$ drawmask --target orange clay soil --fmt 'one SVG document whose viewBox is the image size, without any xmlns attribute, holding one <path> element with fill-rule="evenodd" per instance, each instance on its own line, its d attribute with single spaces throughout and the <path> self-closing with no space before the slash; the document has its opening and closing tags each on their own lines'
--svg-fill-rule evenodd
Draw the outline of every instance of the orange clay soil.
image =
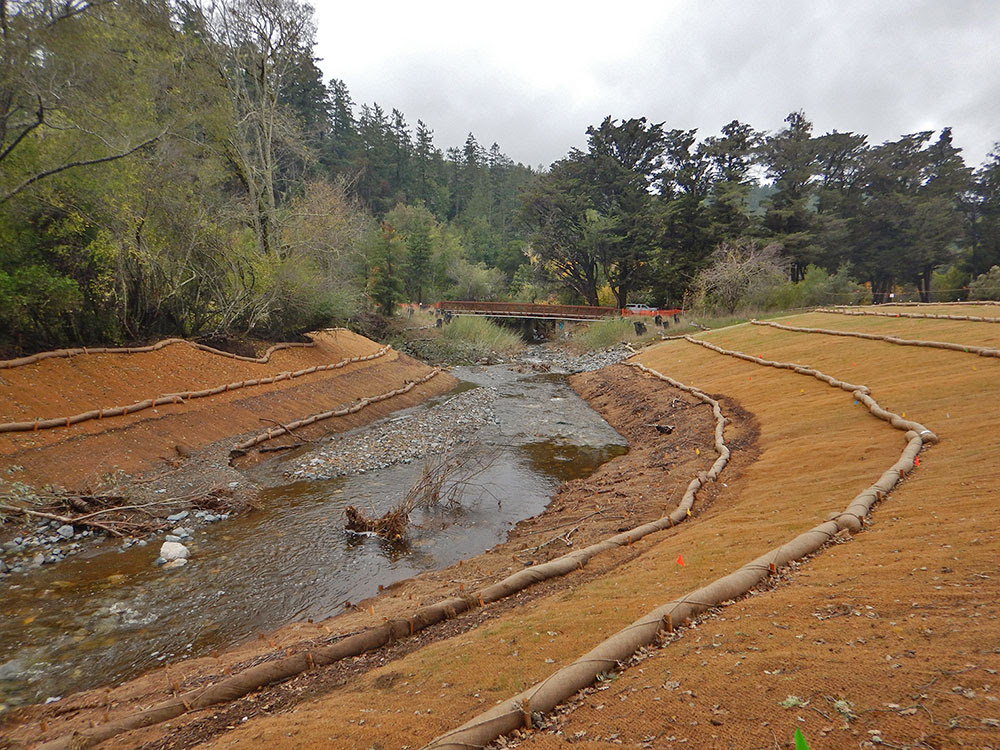
<svg viewBox="0 0 1000 750">
<path fill-rule="evenodd" d="M 391 349 L 382 357 L 275 383 L 254 386 L 126 415 L 34 432 L 0 433 L 0 460 L 6 466 L 23 466 L 8 477 L 34 485 L 54 484 L 75 490 L 95 487 L 123 472 L 132 475 L 164 468 L 216 441 L 241 434 L 262 432 L 277 422 L 285 423 L 393 389 L 427 374 L 430 368 Z M 382 348 L 377 343 L 346 330 L 337 329 L 311 334 L 316 347 L 276 350 L 266 364 L 239 361 L 177 343 L 154 352 L 130 354 L 88 354 L 65 359 L 52 359 L 0 372 L 0 422 L 67 416 L 94 409 L 129 404 L 168 393 L 197 390 L 341 361 L 350 357 L 369 355 Z M 310 437 L 351 428 L 450 389 L 456 381 L 444 373 L 409 392 L 351 415 L 314 425 L 304 435 Z"/>
<path fill-rule="evenodd" d="M 539 728 L 501 742 L 545 749 L 570 742 L 583 746 L 789 748 L 799 727 L 813 748 L 876 747 L 1000 747 L 1000 491 L 1000 432 L 995 429 L 1000 401 L 1000 361 L 959 353 L 743 325 L 701 335 L 717 345 L 781 361 L 794 361 L 869 387 L 881 406 L 923 423 L 942 440 L 920 454 L 920 466 L 874 511 L 873 524 L 855 537 L 841 536 L 821 554 L 771 580 L 768 586 L 678 632 L 636 662 L 578 695 Z M 686 523 L 615 552 L 562 580 L 446 623 L 436 636 L 401 641 L 391 653 L 357 659 L 328 680 L 315 673 L 233 704 L 117 738 L 108 747 L 263 747 L 416 748 L 542 679 L 652 608 L 706 584 L 841 510 L 896 460 L 905 442 L 901 433 L 853 403 L 852 395 L 807 376 L 741 361 L 677 339 L 645 351 L 637 358 L 644 364 L 723 400 L 738 441 L 758 431 L 756 448 L 736 450 L 733 463 L 707 491 L 708 508 Z M 674 444 L 655 442 L 638 466 L 636 450 L 562 493 L 552 505 L 627 516 L 630 506 L 653 495 L 661 509 L 698 466 L 681 460 L 659 467 L 670 446 L 712 461 L 710 426 L 706 421 L 699 440 L 686 433 Z M 344 632 L 380 621 L 440 587 L 449 594 L 489 570 L 472 562 L 408 582 L 363 605 L 374 607 L 320 626 L 305 624 L 272 640 L 278 649 L 326 628 Z M 598 409 L 636 445 L 641 424 L 657 421 L 649 404 L 672 405 L 676 390 L 621 367 L 588 377 L 605 379 Z M 14 741 L 56 737 L 68 729 L 111 719 L 130 696 L 118 689 L 106 695 L 98 691 L 20 714 L 21 724 L 5 726 Z M 782 319 L 793 325 L 812 325 L 992 345 L 995 325 L 909 319 L 887 320 L 813 314 Z M 178 666 L 144 678 L 148 704 L 210 678 L 204 667 Z M 516 564 L 509 556 L 496 562 L 497 577 Z M 575 381 L 587 396 L 587 378 Z"/>
</svg>

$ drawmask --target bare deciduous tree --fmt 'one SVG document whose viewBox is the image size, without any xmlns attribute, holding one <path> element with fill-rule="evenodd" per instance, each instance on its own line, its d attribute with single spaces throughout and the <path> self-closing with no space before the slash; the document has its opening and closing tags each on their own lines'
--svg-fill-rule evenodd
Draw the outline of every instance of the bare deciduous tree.
<svg viewBox="0 0 1000 750">
<path fill-rule="evenodd" d="M 311 7 L 296 0 L 218 0 L 207 7 L 205 19 L 211 35 L 210 46 L 220 77 L 229 93 L 234 112 L 232 129 L 226 143 L 226 154 L 235 168 L 252 204 L 252 221 L 260 249 L 265 254 L 282 254 L 277 199 L 276 181 L 279 169 L 278 145 L 297 151 L 303 148 L 293 119 L 282 104 L 282 96 L 295 72 L 311 54 L 315 31 Z"/>
<path fill-rule="evenodd" d="M 699 272 L 694 281 L 690 306 L 698 308 L 719 309 L 729 314 L 761 297 L 770 288 L 787 278 L 787 261 L 781 257 L 781 247 L 776 244 L 761 245 L 754 239 L 744 239 L 720 244 L 712 254 L 710 265 Z"/>
</svg>

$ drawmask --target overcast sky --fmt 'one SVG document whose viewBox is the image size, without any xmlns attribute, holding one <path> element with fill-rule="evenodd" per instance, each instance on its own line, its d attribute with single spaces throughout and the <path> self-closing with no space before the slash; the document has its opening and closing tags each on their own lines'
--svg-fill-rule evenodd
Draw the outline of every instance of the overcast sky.
<svg viewBox="0 0 1000 750">
<path fill-rule="evenodd" d="M 420 119 L 433 129 L 438 147 L 461 146 L 470 130 L 486 148 L 496 141 L 511 158 L 532 166 L 547 165 L 586 142 L 585 129 L 611 114 L 614 118 L 646 117 L 669 128 L 698 128 L 701 137 L 712 135 L 734 118 L 768 131 L 780 129 L 787 114 L 800 108 L 814 124 L 816 135 L 835 130 L 865 133 L 875 144 L 911 132 L 951 126 L 968 164 L 978 166 L 1000 138 L 1000 0 L 616 0 L 457 2 L 439 0 L 325 2 L 316 3 L 317 53 L 327 78 L 343 78 L 356 102 L 399 108 L 412 126 Z"/>
</svg>

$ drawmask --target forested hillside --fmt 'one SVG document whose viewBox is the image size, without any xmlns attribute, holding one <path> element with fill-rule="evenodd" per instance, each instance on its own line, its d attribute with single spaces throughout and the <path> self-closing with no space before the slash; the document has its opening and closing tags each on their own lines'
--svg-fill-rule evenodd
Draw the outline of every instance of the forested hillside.
<svg viewBox="0 0 1000 750">
<path fill-rule="evenodd" d="M 968 283 L 1000 262 L 1000 155 L 976 170 L 965 163 L 948 130 L 910 134 L 880 145 L 851 132 L 816 135 L 804 113 L 794 113 L 772 134 L 735 120 L 714 137 L 639 119 L 608 119 L 589 128 L 587 150 L 574 149 L 540 175 L 508 158 L 497 143 L 486 149 L 471 133 L 463 145 L 440 150 L 429 125 L 391 107 L 353 102 L 347 81 L 325 80 L 315 57 L 312 9 L 297 0 L 63 0 L 0 0 L 0 347 L 8 351 L 150 339 L 165 336 L 280 335 L 392 311 L 397 300 L 431 301 L 445 297 L 576 301 L 601 304 L 711 302 L 712 279 L 698 273 L 729 258 L 760 265 L 762 283 L 749 303 L 774 306 L 853 299 L 861 281 L 878 302 L 904 284 L 926 299 L 965 296 Z M 803 292 L 806 281 L 827 297 Z"/>
<path fill-rule="evenodd" d="M 515 218 L 521 188 L 532 172 L 508 159 L 496 144 L 486 150 L 471 133 L 463 147 L 441 153 L 427 124 L 408 125 L 402 112 L 373 105 L 355 106 L 343 81 L 325 82 L 313 56 L 314 31 L 311 8 L 293 0 L 229 0 L 215 4 L 147 0 L 44 2 L 2 0 L 0 91 L 0 344 L 8 349 L 35 349 L 54 345 L 247 332 L 278 335 L 363 315 L 372 296 L 383 302 L 409 297 L 426 299 L 450 289 L 467 296 L 505 294 L 509 277 L 523 260 Z"/>
</svg>

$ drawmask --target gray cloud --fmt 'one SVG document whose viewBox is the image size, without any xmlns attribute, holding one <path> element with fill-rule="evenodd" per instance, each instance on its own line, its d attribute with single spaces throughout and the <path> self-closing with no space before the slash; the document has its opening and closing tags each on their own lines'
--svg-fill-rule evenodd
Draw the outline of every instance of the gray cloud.
<svg viewBox="0 0 1000 750">
<path fill-rule="evenodd" d="M 327 75 L 345 79 L 355 99 L 401 109 L 412 124 L 421 119 L 434 129 L 438 146 L 461 146 L 470 130 L 486 147 L 495 141 L 514 159 L 533 165 L 548 164 L 585 142 L 585 129 L 609 114 L 616 117 L 644 116 L 672 127 L 697 128 L 704 137 L 736 117 L 761 129 L 776 130 L 790 111 L 803 109 L 820 134 L 833 129 L 865 133 L 876 143 L 915 131 L 950 126 L 970 165 L 981 163 L 1000 136 L 1000 88 L 996 39 L 1000 37 L 1000 4 L 990 0 L 805 2 L 778 0 L 655 3 L 621 0 L 610 13 L 591 10 L 587 3 L 534 4 L 547 12 L 532 12 L 530 3 L 473 12 L 479 4 L 428 3 L 398 17 L 382 6 L 358 9 L 334 28 L 320 10 L 318 52 Z"/>
</svg>

